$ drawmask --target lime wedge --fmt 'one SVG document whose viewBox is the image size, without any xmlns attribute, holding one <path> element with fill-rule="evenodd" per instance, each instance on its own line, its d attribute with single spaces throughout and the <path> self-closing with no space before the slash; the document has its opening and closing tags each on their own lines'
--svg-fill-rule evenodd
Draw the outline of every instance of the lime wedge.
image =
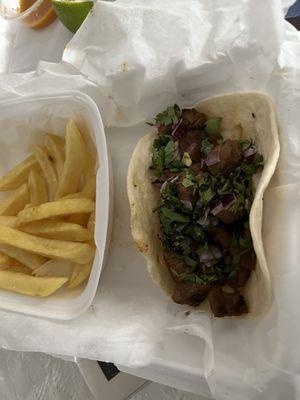
<svg viewBox="0 0 300 400">
<path fill-rule="evenodd" d="M 74 33 L 76 32 L 83 22 L 94 4 L 95 3 L 91 0 L 53 0 L 53 6 L 56 13 L 58 17 L 61 21 L 68 29 Z"/>
</svg>

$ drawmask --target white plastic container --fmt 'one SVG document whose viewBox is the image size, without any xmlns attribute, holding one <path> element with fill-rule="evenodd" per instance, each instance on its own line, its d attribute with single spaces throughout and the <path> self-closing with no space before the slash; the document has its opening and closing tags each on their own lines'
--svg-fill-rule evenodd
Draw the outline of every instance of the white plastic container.
<svg viewBox="0 0 300 400">
<path fill-rule="evenodd" d="M 32 96 L 0 102 L 0 175 L 4 173 L 19 161 L 25 157 L 30 145 L 42 143 L 42 137 L 45 132 L 52 132 L 64 136 L 67 120 L 73 117 L 83 134 L 90 133 L 96 144 L 98 155 L 99 168 L 97 174 L 95 239 L 97 250 L 91 273 L 88 282 L 77 288 L 71 290 L 64 287 L 52 295 L 46 298 L 32 297 L 11 292 L 0 289 L 0 308 L 5 310 L 53 319 L 64 320 L 75 318 L 85 311 L 90 305 L 95 295 L 109 242 L 111 226 L 111 216 L 112 212 L 110 198 L 112 198 L 112 183 L 106 139 L 101 117 L 95 102 L 87 95 L 75 91 L 54 95 Z"/>
</svg>

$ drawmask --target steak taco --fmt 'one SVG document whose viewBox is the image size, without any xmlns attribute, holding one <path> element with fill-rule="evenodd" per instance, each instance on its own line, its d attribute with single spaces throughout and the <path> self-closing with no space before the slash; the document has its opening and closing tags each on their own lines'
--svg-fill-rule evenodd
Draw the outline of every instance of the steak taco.
<svg viewBox="0 0 300 400">
<path fill-rule="evenodd" d="M 272 102 L 268 96 L 255 92 L 244 92 L 212 98 L 201 102 L 191 109 L 181 109 L 175 104 L 156 116 L 154 124 L 156 131 L 145 136 L 138 142 L 131 159 L 127 176 L 128 193 L 131 211 L 131 229 L 134 240 L 138 248 L 146 258 L 149 272 L 152 278 L 176 303 L 203 307 L 213 313 L 215 317 L 236 316 L 248 313 L 258 315 L 267 309 L 271 302 L 272 295 L 270 274 L 265 256 L 262 238 L 263 196 L 273 174 L 279 157 L 279 145 L 277 119 Z"/>
</svg>

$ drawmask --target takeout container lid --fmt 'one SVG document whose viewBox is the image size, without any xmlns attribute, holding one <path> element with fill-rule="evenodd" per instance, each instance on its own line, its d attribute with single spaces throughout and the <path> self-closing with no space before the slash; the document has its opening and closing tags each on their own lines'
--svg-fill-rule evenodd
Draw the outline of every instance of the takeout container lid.
<svg viewBox="0 0 300 400">
<path fill-rule="evenodd" d="M 100 113 L 95 103 L 89 96 L 78 91 L 69 91 L 56 94 L 27 96 L 16 99 L 0 101 L 0 136 L 1 146 L 4 150 L 10 168 L 24 157 L 28 149 L 17 143 L 23 140 L 15 140 L 13 145 L 5 139 L 7 132 L 2 126 L 14 126 L 21 136 L 30 135 L 24 142 L 29 145 L 41 139 L 43 134 L 47 131 L 63 135 L 68 119 L 73 118 L 83 132 L 88 131 L 94 139 L 98 153 L 98 162 L 96 200 L 95 238 L 97 249 L 91 273 L 87 282 L 74 289 L 62 288 L 50 296 L 45 298 L 33 297 L 11 292 L 4 290 L 0 290 L 0 308 L 4 310 L 59 320 L 67 320 L 77 317 L 85 311 L 91 304 L 96 292 L 100 276 L 104 263 L 110 237 L 112 216 L 112 178 L 110 162 L 104 129 Z M 1 174 L 4 172 L 2 165 Z"/>
</svg>

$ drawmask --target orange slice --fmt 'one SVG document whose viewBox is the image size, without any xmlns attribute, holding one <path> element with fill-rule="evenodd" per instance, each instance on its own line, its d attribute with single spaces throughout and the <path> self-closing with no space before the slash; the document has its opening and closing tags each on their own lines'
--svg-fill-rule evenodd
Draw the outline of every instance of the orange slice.
<svg viewBox="0 0 300 400">
<path fill-rule="evenodd" d="M 56 15 L 53 9 L 52 0 L 44 0 L 33 12 L 26 16 L 22 20 L 23 24 L 33 29 L 41 29 L 47 26 L 55 20 Z M 20 0 L 20 12 L 22 13 L 34 4 L 37 0 Z"/>
</svg>

